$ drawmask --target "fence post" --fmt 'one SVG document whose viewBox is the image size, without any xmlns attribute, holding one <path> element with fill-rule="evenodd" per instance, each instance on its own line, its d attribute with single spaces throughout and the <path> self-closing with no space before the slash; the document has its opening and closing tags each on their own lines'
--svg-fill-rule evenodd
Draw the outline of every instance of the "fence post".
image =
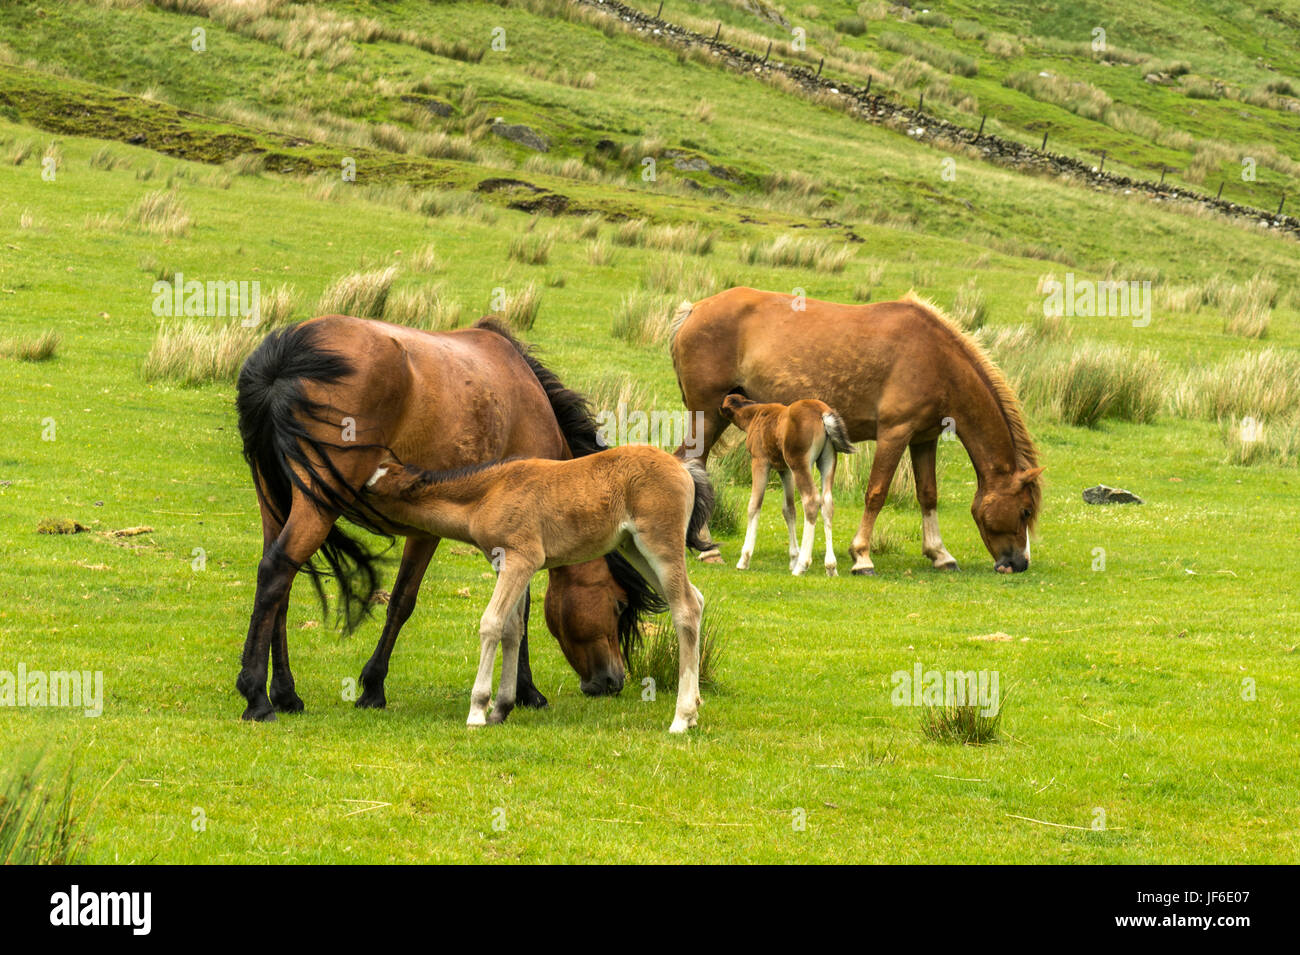
<svg viewBox="0 0 1300 955">
<path fill-rule="evenodd" d="M 721 25 L 721 21 L 719 21 L 715 32 L 715 36 L 712 41 L 713 45 L 717 43 L 720 36 Z"/>
<path fill-rule="evenodd" d="M 1045 152 L 1048 138 L 1048 133 L 1049 132 L 1045 131 L 1043 137 L 1042 144 L 1039 151 Z"/>
<path fill-rule="evenodd" d="M 873 76 L 869 74 L 868 81 L 864 95 L 869 95 L 871 88 Z"/>
<path fill-rule="evenodd" d="M 655 17 L 657 19 L 659 19 L 662 12 L 663 6 L 663 0 L 661 0 L 657 11 Z"/>
<path fill-rule="evenodd" d="M 819 60 L 819 64 L 817 72 L 817 77 L 819 78 L 821 74 L 824 63 L 824 56 Z"/>
<path fill-rule="evenodd" d="M 1285 201 L 1286 195 L 1283 191 L 1276 214 L 1280 216 L 1282 212 Z"/>
<path fill-rule="evenodd" d="M 921 91 L 919 95 L 918 112 L 923 111 L 924 101 L 924 91 Z"/>
<path fill-rule="evenodd" d="M 1162 164 L 1161 170 L 1160 181 L 1159 185 L 1163 186 L 1165 179 L 1166 171 L 1166 167 Z"/>
<path fill-rule="evenodd" d="M 1216 195 L 1216 201 L 1220 200 L 1223 191 L 1224 183 L 1221 179 L 1221 182 Z"/>
<path fill-rule="evenodd" d="M 981 121 L 977 135 L 977 139 L 981 137 L 984 129 L 987 116 L 985 114 L 981 116 Z"/>
<path fill-rule="evenodd" d="M 1107 150 L 1101 150 L 1098 171 L 1100 175 L 1104 170 L 1104 164 L 1106 156 Z"/>
<path fill-rule="evenodd" d="M 773 41 L 769 40 L 769 44 L 766 52 L 762 62 L 763 62 L 764 66 L 767 62 L 772 48 L 772 42 Z"/>
</svg>

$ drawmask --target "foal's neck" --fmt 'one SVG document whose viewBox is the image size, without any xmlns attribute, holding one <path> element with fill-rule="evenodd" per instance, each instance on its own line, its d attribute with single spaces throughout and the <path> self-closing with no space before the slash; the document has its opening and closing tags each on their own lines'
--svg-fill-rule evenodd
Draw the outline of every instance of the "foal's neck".
<svg viewBox="0 0 1300 955">
<path fill-rule="evenodd" d="M 498 466 L 466 473 L 456 472 L 431 472 L 414 481 L 401 497 L 415 510 L 413 523 L 436 535 L 472 543 L 469 532 L 469 520 L 487 491 L 500 478 Z"/>
</svg>

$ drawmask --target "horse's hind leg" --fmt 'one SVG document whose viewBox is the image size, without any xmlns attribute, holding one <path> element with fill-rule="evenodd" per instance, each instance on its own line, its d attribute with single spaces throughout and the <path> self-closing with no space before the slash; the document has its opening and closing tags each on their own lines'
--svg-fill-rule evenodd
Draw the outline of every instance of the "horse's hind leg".
<svg viewBox="0 0 1300 955">
<path fill-rule="evenodd" d="M 704 605 L 703 595 L 689 582 L 681 539 L 667 540 L 650 539 L 639 534 L 633 536 L 634 547 L 626 548 L 624 552 L 634 567 L 653 583 L 668 604 L 679 643 L 679 678 L 675 714 L 669 732 L 681 733 L 696 725 L 701 699 L 699 693 L 699 635 Z"/>
<path fill-rule="evenodd" d="M 934 568 L 944 570 L 958 570 L 958 564 L 944 545 L 940 534 L 937 516 L 937 479 L 936 474 L 937 440 L 911 444 L 910 449 L 917 499 L 922 512 L 923 554 L 932 561 Z"/>
<path fill-rule="evenodd" d="M 822 484 L 822 500 L 821 509 L 824 527 L 825 545 L 825 571 L 828 576 L 837 576 L 837 564 L 832 541 L 832 528 L 834 507 L 833 498 L 833 485 L 837 462 L 837 455 L 833 445 L 827 440 L 822 450 L 818 463 Z"/>
<path fill-rule="evenodd" d="M 281 603 L 275 617 L 273 637 L 271 644 L 271 676 L 269 698 L 274 710 L 278 712 L 301 712 L 304 707 L 303 702 L 296 692 L 295 685 L 290 666 L 287 642 L 287 600 Z M 283 529 L 283 525 L 275 519 L 264 505 L 261 510 L 264 539 L 263 556 L 268 553 Z"/>
<path fill-rule="evenodd" d="M 813 480 L 812 469 L 812 452 L 818 449 L 812 448 L 807 452 L 799 455 L 792 461 L 788 461 L 792 478 L 798 490 L 804 516 L 804 522 L 801 541 L 796 561 L 791 572 L 797 576 L 803 574 L 811 564 L 813 548 L 815 541 L 816 520 L 822 505 L 821 496 Z"/>
<path fill-rule="evenodd" d="M 362 691 L 354 705 L 360 708 L 382 708 L 386 706 L 385 681 L 388 672 L 389 660 L 399 633 L 414 608 L 422 580 L 439 543 L 439 538 L 413 536 L 407 538 L 392 593 L 388 604 L 384 626 L 376 648 L 361 672 L 360 680 Z"/>
<path fill-rule="evenodd" d="M 741 570 L 748 569 L 756 543 L 762 503 L 764 497 L 770 469 L 769 463 L 760 457 L 751 458 L 751 475 L 752 485 L 751 496 L 748 508 L 748 524 L 740 558 L 736 567 Z"/>
<path fill-rule="evenodd" d="M 324 515 L 295 493 L 289 517 L 278 536 L 266 547 L 258 568 L 253 610 L 236 687 L 249 703 L 241 717 L 247 720 L 266 721 L 275 719 L 275 711 L 266 689 L 268 657 L 271 646 L 284 622 L 292 582 L 298 570 L 323 544 L 334 522 L 331 516 Z M 286 638 L 278 663 L 288 675 L 287 643 Z M 289 702 L 283 679 L 277 686 L 277 694 L 284 702 Z M 288 691 L 295 698 L 290 677 Z"/>
<path fill-rule="evenodd" d="M 799 547 L 796 526 L 796 510 L 794 498 L 795 488 L 791 470 L 787 469 L 780 472 L 784 492 L 783 507 L 783 516 L 787 526 L 789 539 L 788 544 L 789 568 L 793 572 L 798 563 L 799 555 Z"/>
</svg>

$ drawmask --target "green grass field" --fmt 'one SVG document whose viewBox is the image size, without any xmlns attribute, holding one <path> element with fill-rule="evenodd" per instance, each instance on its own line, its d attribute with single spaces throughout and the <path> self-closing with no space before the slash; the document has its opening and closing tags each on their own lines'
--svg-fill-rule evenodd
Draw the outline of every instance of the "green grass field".
<svg viewBox="0 0 1300 955">
<path fill-rule="evenodd" d="M 1011 171 L 957 153 L 955 180 L 941 177 L 943 151 L 614 27 L 560 2 L 264 4 L 263 20 L 231 18 L 222 3 L 77 2 L 50 6 L 19 0 L 0 9 L 0 670 L 103 671 L 103 715 L 52 707 L 0 707 L 0 766 L 19 767 L 44 755 L 52 779 L 73 759 L 89 862 L 1287 862 L 1300 850 L 1295 681 L 1300 610 L 1295 585 L 1300 319 L 1296 241 L 1250 222 Z M 975 477 L 959 444 L 940 443 L 940 523 L 961 573 L 935 573 L 920 553 L 920 510 L 905 499 L 886 506 L 876 578 L 789 576 L 776 492 L 769 494 L 752 570 L 736 572 L 740 535 L 720 536 L 727 565 L 691 564 L 723 642 L 716 680 L 688 739 L 669 738 L 673 693 L 587 699 L 544 626 L 536 580 L 532 667 L 552 706 L 473 733 L 464 726 L 491 571 L 464 546 L 443 544 L 392 659 L 386 711 L 356 711 L 347 695 L 380 632 L 377 618 L 346 639 L 329 626 L 305 581 L 295 588 L 288 633 L 305 714 L 245 725 L 235 684 L 261 546 L 256 502 L 239 444 L 230 374 L 194 385 L 145 374 L 159 328 L 153 283 L 173 277 L 290 286 L 292 319 L 307 318 L 334 279 L 398 264 L 393 291 L 436 294 L 460 307 L 462 325 L 487 312 L 495 290 L 540 289 L 541 307 L 527 338 L 566 382 L 606 399 L 624 382 L 647 409 L 681 408 L 667 347 L 612 333 L 627 296 L 644 288 L 650 312 L 739 283 L 840 301 L 893 299 L 913 288 L 949 309 L 967 285 L 986 303 L 984 341 L 1035 395 L 1026 412 L 1047 468 L 1044 510 L 1028 574 L 997 576 L 968 513 Z M 1119 161 L 1143 172 L 1194 156 L 1040 102 L 1001 83 L 1006 73 L 1076 63 L 1077 75 L 1161 126 L 1232 145 L 1216 176 L 1260 143 L 1281 155 L 1231 197 L 1244 203 L 1298 184 L 1300 112 L 1228 99 L 1198 100 L 1143 80 L 1135 64 L 1102 65 L 1058 47 L 1112 21 L 1112 42 L 1246 90 L 1299 74 L 1300 7 L 1173 2 L 1138 16 L 1100 0 L 1085 11 L 970 1 L 930 7 L 1019 37 L 1026 52 L 1008 60 L 894 7 L 838 42 L 886 72 L 899 56 L 877 44 L 886 29 L 976 58 L 977 75 L 948 79 L 987 106 L 1004 134 L 1032 140 L 1044 113 L 1080 156 L 1095 137 L 1113 137 Z M 917 708 L 891 705 L 892 674 L 925 670 L 997 670 L 1006 699 L 999 742 L 968 747 L 928 740 Z M 1042 278 L 1150 280 L 1154 318 L 1147 328 L 1113 316 L 1043 321 Z M 1069 360 L 1099 353 L 1093 382 L 1110 395 L 1121 360 L 1150 399 L 1150 416 L 1111 407 L 1092 428 L 1068 423 Z M 840 271 L 751 264 L 753 250 L 788 233 L 851 254 Z M 780 29 L 737 4 L 667 3 L 664 17 L 768 36 Z M 808 24 L 811 56 L 852 5 L 755 4 Z M 837 493 L 835 529 L 842 572 L 863 505 L 848 479 Z M 707 251 L 655 247 L 654 229 L 687 224 L 714 238 Z M 540 155 L 488 131 L 497 116 L 544 133 L 552 151 Z M 1135 490 L 1143 506 L 1086 506 L 1080 491 L 1099 482 Z M 152 228 L 137 204 L 162 189 L 184 214 Z M 519 261 L 510 244 L 528 230 L 552 237 L 545 263 Z M 319 25 L 366 16 L 390 29 L 374 36 Z M 60 336 L 52 358 L 23 361 L 23 353 L 50 329 Z M 444 56 L 457 41 L 482 51 L 503 26 L 507 51 Z M 1192 16 L 1216 27 L 1218 42 L 1171 27 Z M 1266 322 L 1258 338 L 1228 329 L 1239 311 Z M 1019 354 L 995 338 L 1022 325 L 1033 350 Z M 644 217 L 644 244 L 619 244 L 619 228 Z M 79 521 L 80 534 L 38 534 L 47 519 Z M 559 215 L 510 207 L 557 195 Z M 1237 441 L 1245 416 L 1263 423 L 1264 439 Z M 401 39 L 400 30 L 446 43 L 442 54 Z M 741 508 L 749 489 L 723 484 L 722 495 Z M 320 28 L 275 33 L 293 15 Z M 206 29 L 206 52 L 191 51 L 193 28 Z M 343 159 L 356 159 L 356 182 L 341 181 Z M 1267 289 L 1248 309 L 1249 282 Z"/>
</svg>

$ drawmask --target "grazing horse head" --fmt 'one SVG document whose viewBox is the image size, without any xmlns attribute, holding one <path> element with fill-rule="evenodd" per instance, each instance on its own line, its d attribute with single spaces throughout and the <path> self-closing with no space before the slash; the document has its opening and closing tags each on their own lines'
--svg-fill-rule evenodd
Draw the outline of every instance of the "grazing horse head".
<svg viewBox="0 0 1300 955">
<path fill-rule="evenodd" d="M 999 573 L 1022 572 L 1028 569 L 1030 554 L 1029 534 L 1033 530 L 1041 500 L 1041 486 L 1038 479 L 1044 468 L 1032 467 L 987 479 L 980 484 L 971 507 L 972 515 L 986 547 L 995 560 L 995 568 Z"/>
<path fill-rule="evenodd" d="M 586 695 L 595 696 L 620 693 L 625 681 L 625 663 L 641 639 L 641 620 L 645 615 L 664 611 L 667 607 L 644 579 L 618 554 L 610 554 L 602 567 L 599 562 L 552 569 L 545 601 L 545 617 L 548 627 L 558 640 L 563 654 L 580 678 L 580 688 Z"/>
</svg>

